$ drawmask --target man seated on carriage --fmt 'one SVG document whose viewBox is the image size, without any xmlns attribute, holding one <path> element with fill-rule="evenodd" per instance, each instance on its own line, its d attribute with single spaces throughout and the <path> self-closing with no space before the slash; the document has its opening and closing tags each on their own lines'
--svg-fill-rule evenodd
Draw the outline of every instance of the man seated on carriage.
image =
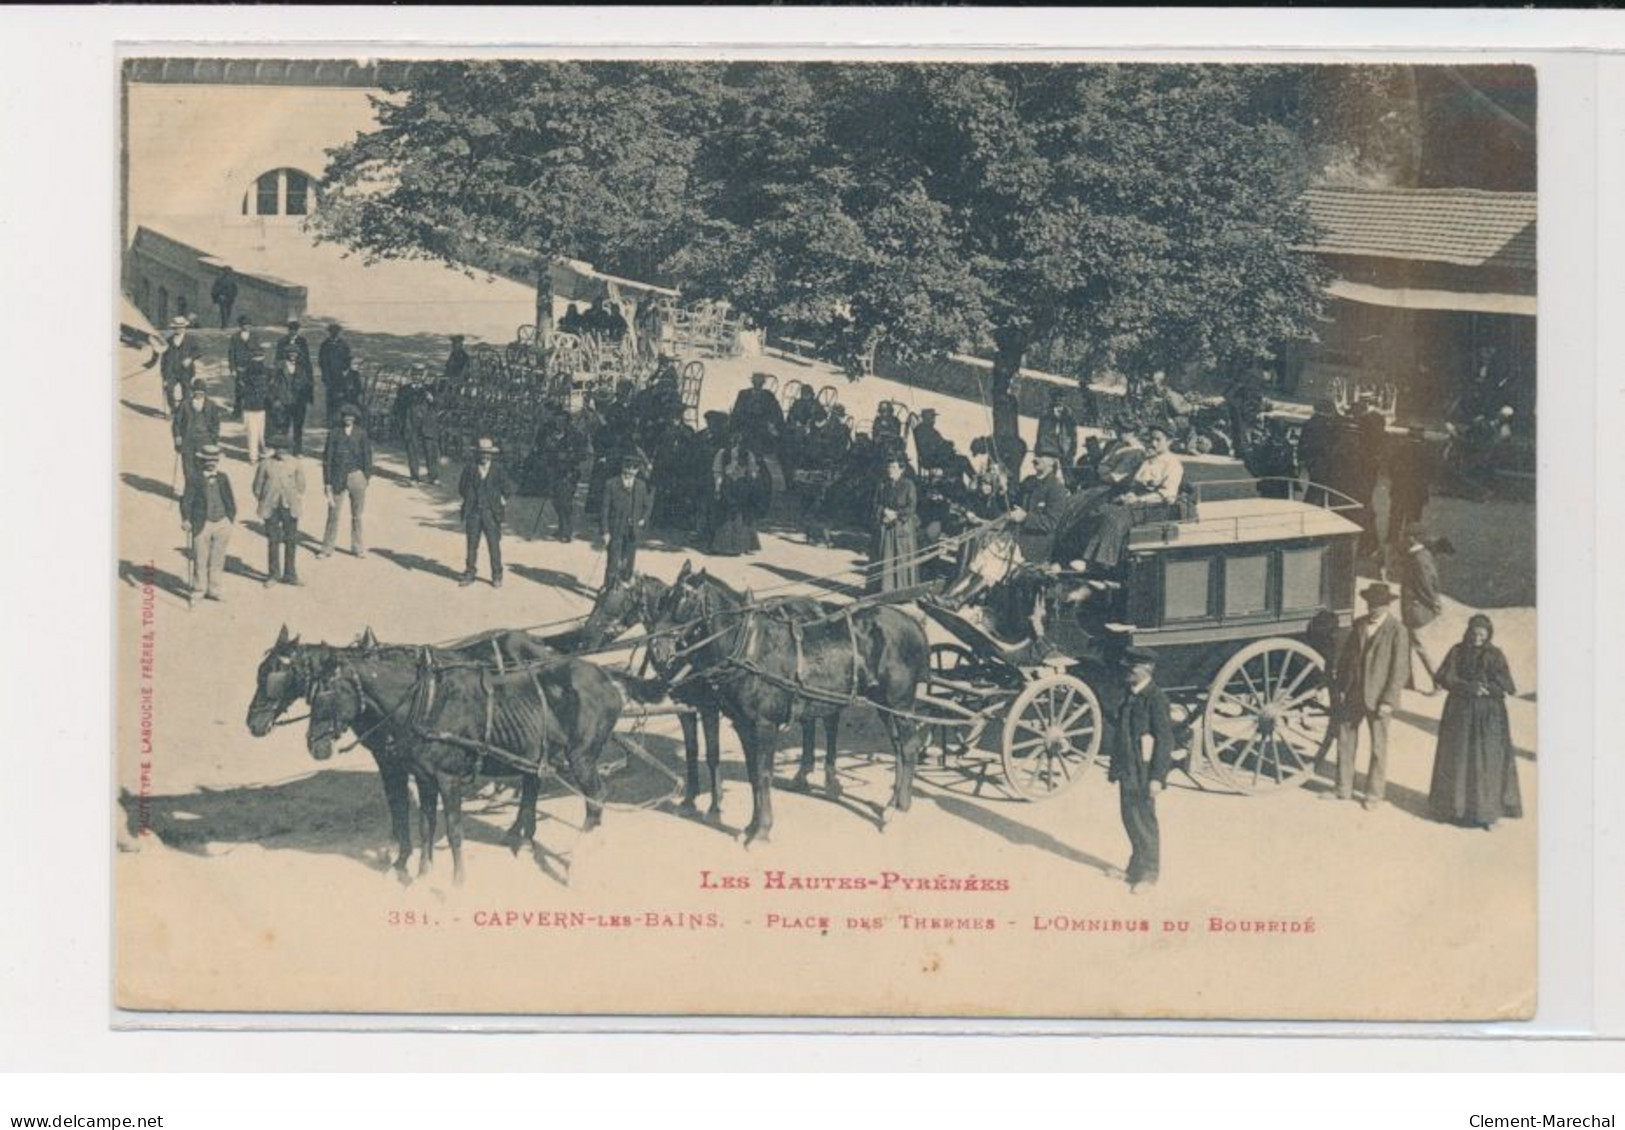
<svg viewBox="0 0 1625 1130">
<path fill-rule="evenodd" d="M 889 453 L 894 451 L 900 454 L 906 454 L 903 436 L 903 423 L 897 416 L 891 401 L 882 401 L 877 408 L 876 413 L 871 424 L 871 435 L 877 445 Z"/>
<path fill-rule="evenodd" d="M 943 437 L 936 427 L 937 410 L 928 406 L 919 413 L 919 421 L 913 431 L 916 455 L 922 472 L 945 469 L 956 454 L 952 442 Z"/>
<path fill-rule="evenodd" d="M 765 385 L 771 375 L 762 371 L 751 374 L 751 387 L 738 392 L 731 415 L 731 427 L 737 430 L 751 453 L 758 456 L 776 454 L 784 427 L 783 411 L 778 399 Z"/>
<path fill-rule="evenodd" d="M 797 470 L 815 462 L 815 430 L 827 415 L 827 410 L 819 403 L 815 392 L 810 385 L 803 384 L 796 399 L 792 403 L 786 415 L 786 429 L 781 446 L 781 460 L 787 483 L 793 479 Z"/>
<path fill-rule="evenodd" d="M 1128 483 L 1114 494 L 1098 512 L 1098 519 L 1084 547 L 1083 558 L 1090 572 L 1106 574 L 1116 570 L 1133 526 L 1143 521 L 1156 519 L 1158 515 L 1177 516 L 1177 511 L 1170 513 L 1166 508 L 1177 507 L 1184 476 L 1183 464 L 1171 449 L 1171 437 L 1166 427 L 1154 426 L 1149 431 L 1151 450 Z M 1080 588 L 1075 595 L 1081 598 L 1087 594 Z"/>
</svg>

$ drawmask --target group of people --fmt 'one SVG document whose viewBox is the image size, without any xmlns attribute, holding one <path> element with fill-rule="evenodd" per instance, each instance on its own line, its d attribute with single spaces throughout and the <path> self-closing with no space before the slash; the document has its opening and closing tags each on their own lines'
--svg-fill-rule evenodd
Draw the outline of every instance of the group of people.
<svg viewBox="0 0 1625 1130">
<path fill-rule="evenodd" d="M 558 328 L 561 332 L 582 336 L 592 336 L 609 343 L 618 343 L 625 339 L 630 327 L 619 306 L 607 297 L 591 305 L 583 312 L 576 303 L 569 304 L 566 313 L 559 319 Z"/>
</svg>

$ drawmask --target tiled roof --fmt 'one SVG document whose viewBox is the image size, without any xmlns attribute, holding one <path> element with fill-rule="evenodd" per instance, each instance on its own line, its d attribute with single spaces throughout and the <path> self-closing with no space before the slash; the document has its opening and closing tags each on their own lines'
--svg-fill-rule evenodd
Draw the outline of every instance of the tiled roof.
<svg viewBox="0 0 1625 1130">
<path fill-rule="evenodd" d="M 1532 271 L 1535 267 L 1536 194 L 1459 189 L 1388 189 L 1314 188 L 1305 193 L 1313 221 L 1321 231 L 1313 250 L 1330 254 L 1384 257 L 1477 266 L 1488 264 Z"/>
</svg>

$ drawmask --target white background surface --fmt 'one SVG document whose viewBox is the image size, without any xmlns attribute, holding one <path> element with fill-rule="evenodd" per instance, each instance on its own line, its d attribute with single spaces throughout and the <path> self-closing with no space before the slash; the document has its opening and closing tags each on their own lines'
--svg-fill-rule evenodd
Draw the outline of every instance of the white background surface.
<svg viewBox="0 0 1625 1130">
<path fill-rule="evenodd" d="M 441 10 L 11 9 L 0 16 L 0 127 L 8 173 L 0 201 L 0 302 L 9 328 L 0 454 L 8 466 L 9 551 L 0 555 L 0 579 L 10 603 L 3 685 L 12 738 L 0 754 L 0 851 L 6 854 L 0 958 L 0 1068 L 50 1070 L 295 1070 L 851 1068 L 1168 1070 L 1617 1068 L 1625 1063 L 1625 833 L 1624 702 L 1619 591 L 1625 410 L 1625 217 L 1625 60 L 1592 49 L 1625 49 L 1625 23 L 1614 13 L 1437 12 L 1235 12 L 598 10 L 487 13 Z M 1367 1031 L 1291 1025 L 1289 1038 L 1260 1043 L 1264 1025 L 1178 1026 L 1203 1037 L 1172 1039 L 1164 1025 L 1067 1025 L 1076 1038 L 1042 1040 L 990 1035 L 876 1038 L 491 1035 L 475 1040 L 424 1034 L 118 1032 L 110 1028 L 108 932 L 109 635 L 113 561 L 111 349 L 118 245 L 116 43 L 254 39 L 287 54 L 328 54 L 333 39 L 388 38 L 343 54 L 407 54 L 410 41 L 671 45 L 675 43 L 814 44 L 840 40 L 893 47 L 864 57 L 896 56 L 909 43 L 955 44 L 960 57 L 988 44 L 1111 47 L 1162 45 L 1153 57 L 1194 56 L 1193 47 L 1341 46 L 1337 58 L 1356 62 L 1356 47 L 1418 48 L 1455 61 L 1531 60 L 1540 65 L 1541 314 L 1542 1008 L 1534 1025 Z M 173 1087 L 137 1104 L 140 1083 L 105 1081 L 92 1091 L 60 1080 L 33 1095 L 54 1098 L 36 1113 L 130 1113 L 180 1100 Z M 1432 1090 L 1432 1113 L 1400 1124 L 1466 1126 L 1468 1113 L 1521 1114 L 1478 1083 Z M 1222 1100 L 1214 1088 L 1159 1088 L 1156 1098 L 1222 1122 L 1244 1112 L 1250 1122 L 1291 1092 L 1260 1085 L 1245 1108 Z M 1391 1110 L 1393 1093 L 1342 1087 L 1305 1099 L 1321 1124 L 1348 1125 Z M 505 1085 L 415 1086 L 390 1091 L 421 1117 L 442 1099 L 466 1117 Z M 1144 1100 L 1145 1082 L 1116 1091 L 1061 1089 L 1073 1115 L 1103 1115 L 1125 1099 Z M 1585 1105 L 1583 1086 L 1527 1090 L 1533 1114 Z M 243 1089 L 222 1079 L 186 1094 L 241 1112 Z M 774 1118 L 809 1112 L 803 1082 L 766 1100 Z M 257 1084 L 252 1114 L 269 1119 L 293 1092 Z M 687 1100 L 738 1116 L 741 1094 L 713 1090 Z M 979 1092 L 1001 1110 L 1025 1088 L 993 1087 Z M 16 1106 L 0 1082 L 0 1117 L 37 1111 Z M 538 1118 L 552 1105 L 540 1090 L 522 1105 Z M 891 1093 L 885 1107 L 922 1096 Z"/>
</svg>

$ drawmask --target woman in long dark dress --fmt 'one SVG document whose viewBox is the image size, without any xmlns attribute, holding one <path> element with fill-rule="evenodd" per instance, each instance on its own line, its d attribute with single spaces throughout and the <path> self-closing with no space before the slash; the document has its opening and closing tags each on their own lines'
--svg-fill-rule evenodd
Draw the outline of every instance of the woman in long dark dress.
<svg viewBox="0 0 1625 1130">
<path fill-rule="evenodd" d="M 742 436 L 736 434 L 715 456 L 712 468 L 717 519 L 709 551 L 721 555 L 736 555 L 752 553 L 762 548 L 755 527 L 761 504 L 763 467 L 757 457 L 745 447 Z"/>
<path fill-rule="evenodd" d="M 886 461 L 886 477 L 876 490 L 873 507 L 876 530 L 872 559 L 874 565 L 872 581 L 882 593 L 910 588 L 918 584 L 918 558 L 917 488 L 914 482 L 904 476 L 902 459 L 894 455 Z"/>
<path fill-rule="evenodd" d="M 1435 763 L 1429 799 L 1432 812 L 1445 821 L 1488 829 L 1501 817 L 1522 817 L 1522 805 L 1504 698 L 1516 692 L 1504 654 L 1492 644 L 1493 625 L 1489 617 L 1478 613 L 1470 619 L 1464 639 L 1450 650 L 1436 673 L 1436 684 L 1448 692 L 1440 723 Z"/>
</svg>

